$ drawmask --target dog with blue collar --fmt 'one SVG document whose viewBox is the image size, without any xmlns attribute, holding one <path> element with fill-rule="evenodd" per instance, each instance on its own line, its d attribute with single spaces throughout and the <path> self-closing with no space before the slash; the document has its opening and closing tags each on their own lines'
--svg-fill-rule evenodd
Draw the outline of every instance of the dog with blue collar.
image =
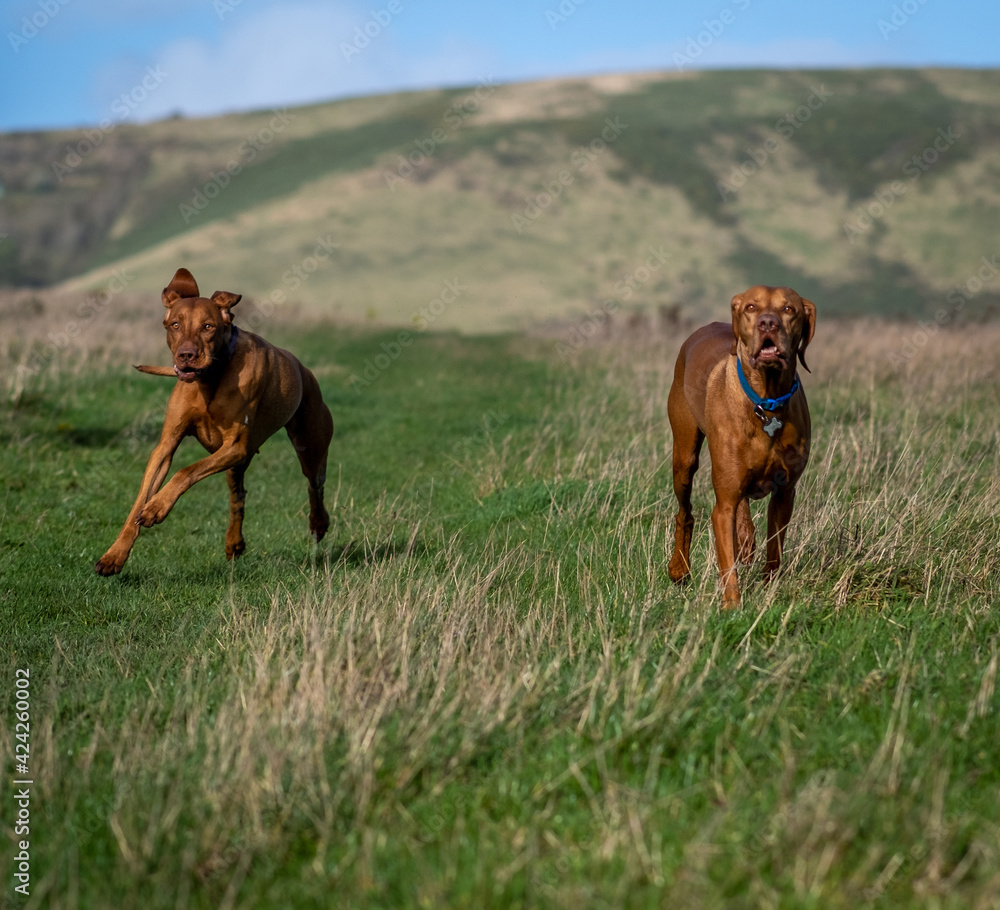
<svg viewBox="0 0 1000 910">
<path fill-rule="evenodd" d="M 797 363 L 808 371 L 804 354 L 815 333 L 816 306 L 790 288 L 757 285 L 731 300 L 731 323 L 716 322 L 698 329 L 684 342 L 678 356 L 668 400 L 668 414 L 673 436 L 673 484 L 678 503 L 674 551 L 667 570 L 671 579 L 680 584 L 691 577 L 690 548 L 694 522 L 690 496 L 703 442 L 708 441 L 716 503 L 711 516 L 725 607 L 736 607 L 741 602 L 736 563 L 750 564 L 755 550 L 755 533 L 749 502 L 768 496 L 765 580 L 773 578 L 780 567 L 786 531 L 792 515 L 797 483 L 808 462 L 811 428 L 806 396 L 797 372 Z"/>
</svg>

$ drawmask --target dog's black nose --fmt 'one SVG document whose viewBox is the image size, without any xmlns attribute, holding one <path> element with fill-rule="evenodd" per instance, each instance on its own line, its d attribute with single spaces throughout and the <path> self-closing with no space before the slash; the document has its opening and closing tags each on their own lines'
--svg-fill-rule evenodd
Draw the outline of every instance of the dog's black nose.
<svg viewBox="0 0 1000 910">
<path fill-rule="evenodd" d="M 186 364 L 196 359 L 197 354 L 197 350 L 193 345 L 179 347 L 176 353 L 176 362 L 179 364 Z"/>
<path fill-rule="evenodd" d="M 774 332 L 780 328 L 780 321 L 777 315 L 773 313 L 767 312 L 760 315 L 757 321 L 757 330 L 763 333 Z"/>
</svg>

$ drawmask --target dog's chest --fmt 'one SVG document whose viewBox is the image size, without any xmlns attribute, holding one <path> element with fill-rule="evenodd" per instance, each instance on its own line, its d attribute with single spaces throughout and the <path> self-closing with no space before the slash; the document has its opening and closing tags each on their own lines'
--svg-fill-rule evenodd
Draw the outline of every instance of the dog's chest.
<svg viewBox="0 0 1000 910">
<path fill-rule="evenodd" d="M 242 429 L 245 433 L 244 421 L 242 417 L 234 418 L 232 411 L 228 404 L 219 400 L 218 395 L 215 400 L 207 403 L 203 412 L 196 415 L 192 425 L 193 433 L 200 443 L 208 450 L 213 452 L 217 450 L 233 437 L 234 433 L 239 434 Z M 249 424 L 249 417 L 245 422 Z"/>
<path fill-rule="evenodd" d="M 749 472 L 750 480 L 746 495 L 753 499 L 762 498 L 775 491 L 792 487 L 801 475 L 808 460 L 808 442 L 794 425 L 785 424 L 771 437 L 760 434 L 755 440 L 755 450 L 754 468 Z"/>
<path fill-rule="evenodd" d="M 193 427 L 195 436 L 202 445 L 208 450 L 213 452 L 219 449 L 224 443 L 224 436 L 222 430 L 216 421 L 212 419 L 208 414 L 196 420 Z"/>
</svg>

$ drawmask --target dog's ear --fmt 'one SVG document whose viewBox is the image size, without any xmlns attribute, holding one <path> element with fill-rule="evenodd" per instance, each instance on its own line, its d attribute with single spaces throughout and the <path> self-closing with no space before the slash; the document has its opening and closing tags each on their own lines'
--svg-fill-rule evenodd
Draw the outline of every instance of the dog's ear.
<svg viewBox="0 0 1000 910">
<path fill-rule="evenodd" d="M 730 354 L 735 356 L 738 352 L 738 344 L 739 336 L 737 323 L 743 302 L 743 294 L 737 294 L 732 299 L 731 304 L 733 333 L 734 337 L 732 342 Z"/>
<path fill-rule="evenodd" d="M 184 268 L 179 268 L 170 283 L 162 292 L 162 300 L 165 307 L 170 307 L 177 299 L 194 298 L 199 297 L 199 291 L 196 281 L 190 272 Z"/>
<path fill-rule="evenodd" d="M 804 351 L 813 338 L 815 332 L 816 322 L 816 306 L 812 301 L 800 297 L 803 305 L 805 317 L 805 324 L 797 353 L 798 358 L 802 366 L 809 372 L 811 371 L 806 362 L 804 356 Z"/>
<path fill-rule="evenodd" d="M 231 324 L 232 320 L 230 309 L 238 303 L 241 299 L 242 295 L 234 294 L 230 292 L 222 291 L 217 291 L 212 294 L 211 299 L 219 308 L 225 324 Z"/>
</svg>

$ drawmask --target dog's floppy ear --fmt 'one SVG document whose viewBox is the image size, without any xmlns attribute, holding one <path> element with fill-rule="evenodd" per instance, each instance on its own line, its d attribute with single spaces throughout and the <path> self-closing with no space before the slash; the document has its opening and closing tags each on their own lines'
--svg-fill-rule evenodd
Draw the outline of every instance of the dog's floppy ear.
<svg viewBox="0 0 1000 910">
<path fill-rule="evenodd" d="M 222 291 L 217 291 L 212 294 L 211 299 L 219 308 L 225 324 L 231 324 L 232 318 L 230 311 L 231 307 L 235 306 L 241 299 L 242 295 L 234 294 L 230 292 Z"/>
<path fill-rule="evenodd" d="M 730 354 L 735 356 L 738 352 L 738 342 L 739 338 L 737 325 L 737 321 L 739 314 L 739 310 L 743 303 L 743 294 L 737 294 L 732 298 L 731 305 L 733 329 L 734 338 L 732 342 Z"/>
<path fill-rule="evenodd" d="M 199 291 L 196 281 L 190 272 L 184 268 L 179 268 L 170 283 L 162 292 L 162 299 L 164 306 L 169 307 L 178 299 L 195 298 L 199 296 Z"/>
<path fill-rule="evenodd" d="M 797 353 L 798 358 L 804 368 L 809 372 L 811 371 L 806 362 L 804 356 L 804 351 L 814 336 L 816 324 L 816 306 L 812 301 L 800 297 L 803 305 L 805 316 L 805 324 Z"/>
</svg>

